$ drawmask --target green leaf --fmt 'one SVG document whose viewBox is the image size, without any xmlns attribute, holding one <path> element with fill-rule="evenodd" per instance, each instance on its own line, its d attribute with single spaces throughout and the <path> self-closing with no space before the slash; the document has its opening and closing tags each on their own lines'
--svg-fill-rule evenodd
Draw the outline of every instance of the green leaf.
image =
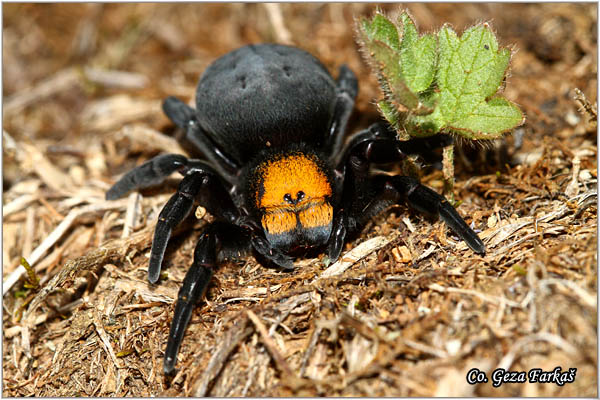
<svg viewBox="0 0 600 400">
<path fill-rule="evenodd" d="M 20 261 L 21 267 L 22 265 L 25 269 L 27 273 L 27 282 L 24 283 L 24 287 L 30 289 L 35 289 L 39 287 L 39 279 L 35 271 L 30 265 L 24 257 L 21 257 Z"/>
<path fill-rule="evenodd" d="M 377 12 L 371 21 L 364 18 L 359 22 L 359 35 L 365 56 L 375 70 L 385 97 L 391 103 L 395 103 L 396 109 L 401 106 L 411 109 L 419 107 L 419 100 L 416 94 L 411 91 L 404 79 L 400 65 L 400 41 L 397 28 L 393 23 L 382 14 Z"/>
<path fill-rule="evenodd" d="M 486 102 L 481 102 L 467 115 L 451 124 L 449 128 L 453 130 L 462 130 L 461 135 L 475 139 L 486 139 L 496 137 L 520 124 L 524 117 L 518 106 L 503 98 L 494 98 Z"/>
<path fill-rule="evenodd" d="M 361 19 L 361 24 L 362 30 L 367 36 L 370 41 L 379 41 L 385 45 L 391 50 L 397 52 L 400 50 L 400 44 L 398 32 L 396 26 L 381 13 L 377 12 L 371 21 L 364 18 Z"/>
<path fill-rule="evenodd" d="M 400 48 L 400 63 L 403 77 L 406 82 L 409 89 L 415 93 L 419 93 L 428 89 L 431 85 L 435 76 L 435 71 L 437 44 L 436 38 L 430 34 L 426 34 L 419 38 L 415 23 L 407 13 L 403 12 L 400 16 L 403 29 L 403 36 Z"/>
<path fill-rule="evenodd" d="M 449 26 L 444 26 L 439 33 L 439 67 L 437 73 L 437 83 L 440 91 L 438 107 L 439 111 L 436 115 L 435 125 L 443 129 L 454 132 L 471 139 L 493 139 L 523 123 L 524 117 L 518 106 L 501 97 L 493 97 L 502 84 L 511 56 L 510 50 L 506 48 L 500 49 L 493 33 L 486 23 L 467 29 L 460 38 Z"/>
<path fill-rule="evenodd" d="M 480 24 L 468 29 L 460 37 L 446 24 L 438 33 L 420 35 L 411 17 L 405 12 L 401 13 L 396 24 L 378 12 L 370 19 L 360 19 L 358 31 L 363 53 L 377 75 L 383 94 L 377 105 L 381 113 L 400 133 L 400 138 L 431 136 L 441 132 L 454 133 L 470 139 L 494 139 L 523 123 L 525 118 L 518 106 L 497 94 L 502 84 L 510 63 L 511 51 L 507 48 L 500 48 L 494 34 L 487 24 Z"/>
<path fill-rule="evenodd" d="M 397 132 L 399 140 L 404 141 L 410 140 L 410 136 L 403 127 L 404 123 L 404 114 L 398 112 L 397 107 L 385 100 L 381 100 L 377 102 L 377 107 L 381 114 L 394 128 Z"/>
<path fill-rule="evenodd" d="M 399 114 L 396 107 L 385 100 L 381 100 L 376 104 L 380 112 L 384 117 L 392 126 L 397 127 L 399 123 Z"/>
</svg>

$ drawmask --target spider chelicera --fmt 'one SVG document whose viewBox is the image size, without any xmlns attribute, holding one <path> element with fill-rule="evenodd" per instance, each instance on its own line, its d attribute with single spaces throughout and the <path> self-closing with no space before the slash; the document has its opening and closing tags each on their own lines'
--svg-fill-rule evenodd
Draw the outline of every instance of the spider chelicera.
<svg viewBox="0 0 600 400">
<path fill-rule="evenodd" d="M 203 229 L 194 251 L 194 259 L 179 292 L 166 349 L 163 367 L 166 374 L 173 373 L 178 351 L 193 310 L 207 287 L 218 263 L 231 258 L 238 258 L 253 251 L 264 261 L 286 269 L 294 268 L 292 256 L 306 249 L 324 249 L 330 260 L 338 260 L 347 237 L 358 232 L 370 218 L 394 203 L 406 202 L 414 209 L 442 219 L 474 252 L 485 254 L 485 245 L 447 200 L 412 177 L 370 173 L 370 165 L 402 161 L 405 156 L 403 145 L 387 125 L 379 122 L 356 134 L 344 145 L 342 140 L 358 89 L 357 78 L 347 66 L 340 67 L 338 79 L 334 80 L 325 67 L 309 53 L 294 47 L 272 44 L 246 46 L 231 52 L 213 62 L 202 75 L 196 94 L 196 110 L 171 96 L 162 103 L 165 114 L 185 132 L 183 139 L 202 153 L 207 160 L 192 159 L 176 154 L 159 155 L 128 172 L 108 190 L 106 199 L 117 199 L 132 190 L 158 185 L 177 170 L 184 176 L 177 191 L 162 209 L 155 229 L 147 277 L 152 284 L 158 281 L 165 251 L 173 229 L 187 217 L 197 201 L 216 219 Z"/>
</svg>

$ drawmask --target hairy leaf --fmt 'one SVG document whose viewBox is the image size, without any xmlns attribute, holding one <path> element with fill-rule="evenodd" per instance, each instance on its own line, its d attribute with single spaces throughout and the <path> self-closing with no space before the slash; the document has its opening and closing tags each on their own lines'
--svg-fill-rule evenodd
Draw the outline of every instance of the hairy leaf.
<svg viewBox="0 0 600 400">
<path fill-rule="evenodd" d="M 415 93 L 419 93 L 428 89 L 431 85 L 435 76 L 435 65 L 437 57 L 436 49 L 437 45 L 435 37 L 429 33 L 419 38 L 419 36 L 414 22 L 407 13 L 402 13 L 400 17 L 403 29 L 403 35 L 400 50 L 400 63 L 402 74 L 410 90 Z"/>
<path fill-rule="evenodd" d="M 510 130 L 524 122 L 524 117 L 518 106 L 501 97 L 493 97 L 501 86 L 508 67 L 511 55 L 510 49 L 500 48 L 493 33 L 486 23 L 467 29 L 460 38 L 449 26 L 444 26 L 438 34 L 440 58 L 437 74 L 437 83 L 440 91 L 438 107 L 440 112 L 438 124 L 443 128 L 460 134 L 469 138 L 480 139 L 494 138 Z"/>
<path fill-rule="evenodd" d="M 378 102 L 378 107 L 384 117 L 400 131 L 406 131 L 403 137 L 412 136 L 428 136 L 443 132 L 455 133 L 471 139 L 493 139 L 523 123 L 524 116 L 519 107 L 497 94 L 502 85 L 510 62 L 511 52 L 509 48 L 500 48 L 493 32 L 487 24 L 480 24 L 468 29 L 459 37 L 453 29 L 446 25 L 438 33 L 419 35 L 414 22 L 406 12 L 400 14 L 397 26 L 378 11 L 371 20 L 362 19 L 359 24 L 359 34 L 365 55 L 375 70 L 385 97 Z"/>
</svg>

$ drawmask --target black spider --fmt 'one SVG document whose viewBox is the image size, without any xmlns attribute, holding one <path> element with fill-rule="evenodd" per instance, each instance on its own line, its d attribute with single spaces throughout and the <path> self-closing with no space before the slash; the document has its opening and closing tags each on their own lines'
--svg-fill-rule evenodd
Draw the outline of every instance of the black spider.
<svg viewBox="0 0 600 400">
<path fill-rule="evenodd" d="M 106 194 L 106 199 L 117 199 L 132 190 L 160 184 L 175 170 L 184 176 L 177 191 L 162 209 L 155 229 L 147 277 L 151 283 L 157 283 L 165 250 L 173 229 L 186 218 L 197 200 L 215 217 L 215 221 L 204 228 L 194 251 L 194 260 L 180 289 L 164 358 L 164 371 L 167 375 L 174 370 L 177 354 L 193 309 L 205 290 L 218 263 L 225 259 L 242 256 L 253 250 L 266 261 L 289 270 L 294 267 L 292 255 L 303 249 L 325 248 L 330 261 L 338 260 L 346 237 L 357 232 L 372 217 L 392 204 L 404 201 L 417 210 L 443 219 L 448 226 L 477 253 L 485 253 L 484 244 L 446 199 L 414 178 L 370 173 L 371 164 L 395 162 L 403 159 L 405 146 L 387 125 L 377 123 L 353 136 L 344 147 L 342 138 L 358 91 L 357 78 L 347 66 L 341 66 L 337 82 L 315 57 L 297 48 L 272 44 L 245 46 L 221 57 L 206 69 L 197 88 L 195 110 L 172 96 L 163 102 L 164 113 L 186 133 L 184 139 L 202 152 L 208 161 L 187 158 L 176 154 L 160 155 L 126 173 Z"/>
</svg>

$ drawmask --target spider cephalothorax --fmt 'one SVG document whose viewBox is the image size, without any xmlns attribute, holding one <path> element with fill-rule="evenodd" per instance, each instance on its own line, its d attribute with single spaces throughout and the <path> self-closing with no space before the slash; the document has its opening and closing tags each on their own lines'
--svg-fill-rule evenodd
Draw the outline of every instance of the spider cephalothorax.
<svg viewBox="0 0 600 400">
<path fill-rule="evenodd" d="M 185 132 L 183 143 L 189 143 L 206 157 L 207 161 L 171 154 L 157 156 L 125 174 L 107 193 L 107 199 L 117 199 L 132 190 L 161 184 L 172 172 L 178 171 L 184 176 L 178 189 L 161 211 L 155 230 L 147 276 L 151 284 L 158 281 L 164 253 L 173 229 L 187 217 L 196 202 L 200 203 L 215 217 L 215 221 L 204 228 L 194 251 L 194 259 L 180 290 L 165 352 L 164 371 L 171 374 L 175 366 L 176 356 L 193 309 L 205 290 L 217 265 L 221 260 L 253 251 L 264 261 L 288 269 L 294 266 L 292 256 L 302 249 L 324 249 L 331 261 L 339 259 L 346 237 L 359 231 L 368 220 L 391 204 L 404 201 L 419 211 L 442 218 L 449 227 L 477 253 L 485 253 L 484 244 L 457 212 L 443 197 L 411 177 L 371 173 L 371 164 L 397 162 L 403 159 L 407 145 L 397 140 L 395 133 L 385 124 L 377 123 L 354 135 L 344 147 L 342 140 L 358 89 L 356 77 L 348 67 L 341 66 L 337 82 L 316 58 L 297 48 L 273 44 L 245 46 L 221 57 L 207 68 L 198 85 L 195 110 L 176 98 L 168 97 L 162 106 L 168 117 Z"/>
</svg>

